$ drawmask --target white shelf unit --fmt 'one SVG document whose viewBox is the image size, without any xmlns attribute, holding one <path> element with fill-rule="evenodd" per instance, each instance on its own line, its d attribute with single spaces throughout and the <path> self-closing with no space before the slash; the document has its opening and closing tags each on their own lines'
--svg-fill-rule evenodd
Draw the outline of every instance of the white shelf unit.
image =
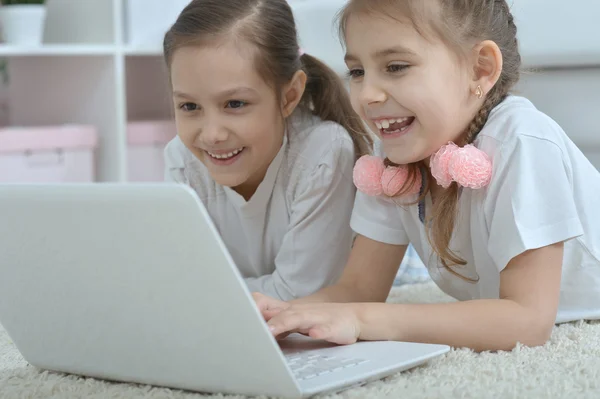
<svg viewBox="0 0 600 399">
<path fill-rule="evenodd" d="M 38 47 L 18 47 L 0 44 L 0 58 L 7 60 L 10 83 L 8 87 L 9 125 L 14 126 L 33 126 L 75 124 L 89 124 L 96 127 L 100 142 L 96 151 L 97 182 L 128 182 L 127 160 L 127 124 L 134 121 L 172 119 L 172 114 L 167 74 L 162 58 L 161 43 L 137 48 L 126 41 L 126 22 L 127 0 L 47 0 L 48 12 L 43 45 Z M 166 26 L 175 21 L 164 21 Z"/>
<path fill-rule="evenodd" d="M 97 150 L 97 182 L 128 182 L 126 132 L 128 122 L 153 119 L 157 120 L 173 118 L 168 79 L 162 57 L 161 40 L 162 24 L 148 23 L 154 31 L 148 33 L 151 40 L 135 42 L 128 37 L 129 2 L 137 3 L 139 11 L 148 15 L 135 15 L 138 21 L 148 18 L 163 18 L 165 31 L 188 0 L 129 0 L 47 0 L 48 12 L 43 46 L 31 48 L 0 46 L 0 58 L 8 59 L 10 80 L 9 93 L 9 124 L 31 126 L 79 123 L 95 125 L 99 134 L 99 146 Z M 600 167 L 600 133 L 593 117 L 600 106 L 600 48 L 594 37 L 599 37 L 600 29 L 592 17 L 599 9 L 596 0 L 576 0 L 583 17 L 568 21 L 572 28 L 559 38 L 553 33 L 570 6 L 557 1 L 548 10 L 554 12 L 541 18 L 538 12 L 548 0 L 517 0 L 514 8 L 520 31 L 521 49 L 526 67 L 542 67 L 541 71 L 525 76 L 518 88 L 539 107 L 559 122 L 588 156 Z M 345 72 L 342 52 L 334 30 L 329 21 L 345 0 L 292 0 L 291 4 L 295 11 L 302 46 L 305 51 L 322 59 L 340 73 Z M 171 12 L 154 8 L 170 4 Z"/>
</svg>

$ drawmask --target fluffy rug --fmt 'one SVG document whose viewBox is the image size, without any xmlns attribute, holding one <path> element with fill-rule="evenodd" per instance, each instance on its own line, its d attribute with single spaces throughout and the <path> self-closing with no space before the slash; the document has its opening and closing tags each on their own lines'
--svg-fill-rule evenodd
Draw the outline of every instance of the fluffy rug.
<svg viewBox="0 0 600 399">
<path fill-rule="evenodd" d="M 600 322 L 579 322 L 555 327 L 551 341 L 543 347 L 533 348 L 519 347 L 510 352 L 476 354 L 468 350 L 454 350 L 444 356 L 425 365 L 371 384 L 330 397 L 335 398 L 472 398 L 570 398 L 600 398 Z M 183 399 L 202 398 L 206 396 L 179 391 L 127 384 L 119 384 L 58 374 L 39 370 L 27 365 L 11 342 L 4 330 L 0 328 L 0 398 L 110 398 L 114 399 L 159 398 Z M 394 287 L 389 302 L 442 302 L 451 300 L 431 283 Z M 223 398 L 220 394 L 210 398 Z"/>
</svg>

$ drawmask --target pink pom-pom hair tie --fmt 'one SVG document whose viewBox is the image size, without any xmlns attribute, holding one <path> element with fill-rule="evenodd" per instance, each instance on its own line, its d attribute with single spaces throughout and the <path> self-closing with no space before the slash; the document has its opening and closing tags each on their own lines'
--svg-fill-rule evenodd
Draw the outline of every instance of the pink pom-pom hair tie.
<svg viewBox="0 0 600 399">
<path fill-rule="evenodd" d="M 363 155 L 355 164 L 353 172 L 353 181 L 358 190 L 370 196 L 378 196 L 383 194 L 383 188 L 382 177 L 385 167 L 383 160 L 381 158 L 369 155 Z"/>
<path fill-rule="evenodd" d="M 452 182 L 456 182 L 460 186 L 474 189 L 478 189 L 487 186 L 491 180 L 492 170 L 492 164 L 487 154 L 470 144 L 464 147 L 460 147 L 451 141 L 431 156 L 431 172 L 438 184 L 445 188 L 449 187 Z M 371 196 L 385 195 L 391 197 L 397 195 L 407 181 L 409 175 L 407 166 L 385 166 L 382 158 L 366 155 L 358 160 L 354 168 L 354 183 L 359 191 Z M 420 174 L 406 194 L 409 195 L 419 194 L 422 184 L 422 177 Z"/>
<path fill-rule="evenodd" d="M 443 188 L 448 188 L 452 182 L 456 182 L 460 186 L 475 189 L 479 189 L 486 186 L 490 183 L 492 174 L 492 163 L 488 155 L 471 144 L 461 147 L 450 141 L 431 157 L 431 171 L 432 175 Z"/>
<path fill-rule="evenodd" d="M 371 196 L 376 196 L 385 195 L 391 197 L 395 196 L 402 189 L 408 178 L 409 174 L 407 166 L 385 166 L 383 159 L 374 156 L 366 155 L 358 160 L 354 168 L 353 179 L 355 185 L 359 191 Z M 418 194 L 421 187 L 421 178 L 420 174 L 406 194 Z"/>
</svg>

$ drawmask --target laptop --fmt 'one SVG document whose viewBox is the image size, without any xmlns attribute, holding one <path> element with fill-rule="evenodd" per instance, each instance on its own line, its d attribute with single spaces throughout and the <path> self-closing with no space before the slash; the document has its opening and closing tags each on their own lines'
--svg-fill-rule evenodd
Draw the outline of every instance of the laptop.
<svg viewBox="0 0 600 399">
<path fill-rule="evenodd" d="M 120 184 L 97 183 L 93 184 L 26 184 L 0 185 L 0 322 L 26 360 L 37 368 L 113 381 L 136 383 L 206 393 L 240 394 L 298 398 L 340 391 L 420 365 L 447 352 L 448 346 L 397 342 L 361 342 L 343 347 L 295 334 L 280 342 L 274 339 L 206 210 L 192 189 L 184 185 L 161 183 Z"/>
</svg>

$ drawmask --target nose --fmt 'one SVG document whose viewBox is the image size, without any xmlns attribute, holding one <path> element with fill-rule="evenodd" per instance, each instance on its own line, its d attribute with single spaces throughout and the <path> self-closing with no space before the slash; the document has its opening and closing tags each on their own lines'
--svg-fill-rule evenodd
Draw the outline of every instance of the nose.
<svg viewBox="0 0 600 399">
<path fill-rule="evenodd" d="M 384 103 L 387 99 L 387 95 L 386 93 L 377 82 L 373 81 L 373 79 L 368 79 L 366 76 L 361 84 L 359 96 L 360 101 L 363 106 L 368 106 L 376 104 Z"/>
<path fill-rule="evenodd" d="M 227 129 L 219 122 L 218 118 L 205 117 L 203 121 L 200 133 L 198 137 L 202 142 L 210 146 L 214 146 L 227 140 L 229 134 Z"/>
</svg>

